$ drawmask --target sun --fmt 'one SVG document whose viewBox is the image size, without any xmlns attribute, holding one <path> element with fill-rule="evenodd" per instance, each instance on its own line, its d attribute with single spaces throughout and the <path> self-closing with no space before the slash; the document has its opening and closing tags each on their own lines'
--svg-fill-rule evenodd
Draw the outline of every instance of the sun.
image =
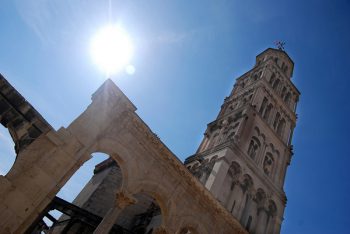
<svg viewBox="0 0 350 234">
<path fill-rule="evenodd" d="M 98 33 L 91 39 L 91 54 L 93 59 L 98 66 L 109 76 L 123 69 L 128 65 L 133 54 L 133 46 L 131 41 L 128 35 L 120 26 L 116 25 L 109 25 L 98 31 Z"/>
</svg>

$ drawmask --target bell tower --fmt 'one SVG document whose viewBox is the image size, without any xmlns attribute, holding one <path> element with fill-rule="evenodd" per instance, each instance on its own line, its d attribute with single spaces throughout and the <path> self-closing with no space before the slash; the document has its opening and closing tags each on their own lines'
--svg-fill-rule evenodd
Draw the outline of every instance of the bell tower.
<svg viewBox="0 0 350 234">
<path fill-rule="evenodd" d="M 295 111 L 300 93 L 291 81 L 293 73 L 294 63 L 288 55 L 282 48 L 276 49 L 268 48 L 256 57 L 256 62 L 253 68 L 238 78 L 230 95 L 226 97 L 217 118 L 212 122 L 208 124 L 202 141 L 196 153 L 185 160 L 185 165 L 221 203 L 230 213 L 237 218 L 250 233 L 263 234 L 272 234 L 279 233 L 287 200 L 283 188 L 287 168 L 290 163 L 293 152 L 291 141 L 297 118 Z"/>
</svg>

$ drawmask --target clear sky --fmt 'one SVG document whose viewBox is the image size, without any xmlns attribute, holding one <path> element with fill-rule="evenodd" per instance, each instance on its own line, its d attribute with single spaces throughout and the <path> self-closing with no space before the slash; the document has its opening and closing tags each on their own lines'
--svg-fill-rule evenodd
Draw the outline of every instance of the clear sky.
<svg viewBox="0 0 350 234">
<path fill-rule="evenodd" d="M 307 233 L 350 233 L 350 207 L 349 200 L 350 184 L 348 166 L 350 162 L 349 131 L 350 104 L 348 96 L 350 73 L 350 2 L 346 0 L 296 0 L 292 1 L 252 0 L 239 1 L 235 0 L 165 1 L 161 0 L 133 1 L 113 0 L 113 22 L 119 22 L 132 38 L 135 48 L 134 58 L 130 62 L 137 70 L 132 76 L 122 72 L 112 78 L 115 82 L 138 108 L 137 112 L 141 117 L 172 151 L 182 160 L 194 153 L 199 144 L 207 124 L 215 118 L 224 99 L 228 95 L 237 77 L 253 67 L 256 55 L 271 46 L 275 40 L 285 40 L 286 51 L 295 62 L 293 82 L 302 93 L 297 111 L 299 117 L 293 140 L 295 154 L 287 174 L 285 189 L 288 199 L 282 230 L 282 234 Z M 82 112 L 90 102 L 91 95 L 105 79 L 104 75 L 95 65 L 90 55 L 90 41 L 96 31 L 108 22 L 108 0 L 15 0 L 0 2 L 0 71 L 8 80 L 44 117 L 55 128 L 66 126 Z M 4 175 L 13 162 L 11 139 L 2 130 L 0 136 L 1 146 L 0 172 Z M 90 175 L 94 164 L 92 160 L 89 171 Z M 65 193 L 64 198 L 69 199 L 70 193 Z M 75 184 L 84 183 L 76 179 Z"/>
</svg>

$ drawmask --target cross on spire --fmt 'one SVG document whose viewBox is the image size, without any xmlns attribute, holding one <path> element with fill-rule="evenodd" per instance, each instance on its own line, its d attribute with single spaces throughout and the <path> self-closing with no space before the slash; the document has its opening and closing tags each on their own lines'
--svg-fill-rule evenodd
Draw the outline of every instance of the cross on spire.
<svg viewBox="0 0 350 234">
<path fill-rule="evenodd" d="M 277 48 L 278 49 L 284 51 L 285 42 L 283 41 L 275 41 L 274 45 L 275 44 Z"/>
</svg>

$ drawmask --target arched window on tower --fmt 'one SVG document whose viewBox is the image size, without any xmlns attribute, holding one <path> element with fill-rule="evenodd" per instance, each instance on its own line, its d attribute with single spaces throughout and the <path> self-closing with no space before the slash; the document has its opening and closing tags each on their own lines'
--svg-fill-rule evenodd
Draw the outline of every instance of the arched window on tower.
<svg viewBox="0 0 350 234">
<path fill-rule="evenodd" d="M 273 73 L 270 78 L 269 83 L 272 85 L 274 83 L 276 75 L 275 77 L 275 73 Z"/>
<path fill-rule="evenodd" d="M 278 78 L 273 84 L 272 88 L 275 90 L 277 90 L 278 86 L 280 82 L 280 81 Z"/>
<path fill-rule="evenodd" d="M 266 108 L 267 104 L 268 101 L 266 97 L 264 97 L 263 101 L 260 108 L 259 113 L 262 115 L 264 112 Z"/>
<path fill-rule="evenodd" d="M 266 225 L 265 229 L 263 233 L 274 233 L 275 224 L 274 226 L 273 221 L 274 220 L 277 213 L 277 207 L 274 201 L 270 200 L 269 199 L 268 206 L 268 215 L 266 223 Z"/>
<path fill-rule="evenodd" d="M 286 95 L 287 89 L 286 87 L 283 87 L 281 94 L 281 98 L 284 99 L 285 95 Z"/>
<path fill-rule="evenodd" d="M 272 104 L 269 104 L 266 109 L 265 114 L 264 112 L 263 118 L 267 121 L 269 117 L 271 111 L 273 107 Z"/>
<path fill-rule="evenodd" d="M 263 163 L 263 169 L 265 174 L 269 176 L 271 176 L 274 164 L 274 160 L 272 155 L 271 153 L 267 153 L 265 156 Z"/>
<path fill-rule="evenodd" d="M 277 125 L 279 121 L 280 117 L 280 113 L 278 112 L 277 112 L 274 120 L 273 127 L 275 130 L 277 127 Z"/>
<path fill-rule="evenodd" d="M 261 145 L 259 140 L 255 137 L 254 136 L 251 140 L 251 141 L 249 145 L 248 151 L 248 155 L 253 159 L 255 159 L 257 155 Z"/>
<path fill-rule="evenodd" d="M 283 131 L 286 123 L 284 119 L 281 119 L 279 122 L 277 129 L 277 134 L 281 136 L 282 136 Z"/>
</svg>

